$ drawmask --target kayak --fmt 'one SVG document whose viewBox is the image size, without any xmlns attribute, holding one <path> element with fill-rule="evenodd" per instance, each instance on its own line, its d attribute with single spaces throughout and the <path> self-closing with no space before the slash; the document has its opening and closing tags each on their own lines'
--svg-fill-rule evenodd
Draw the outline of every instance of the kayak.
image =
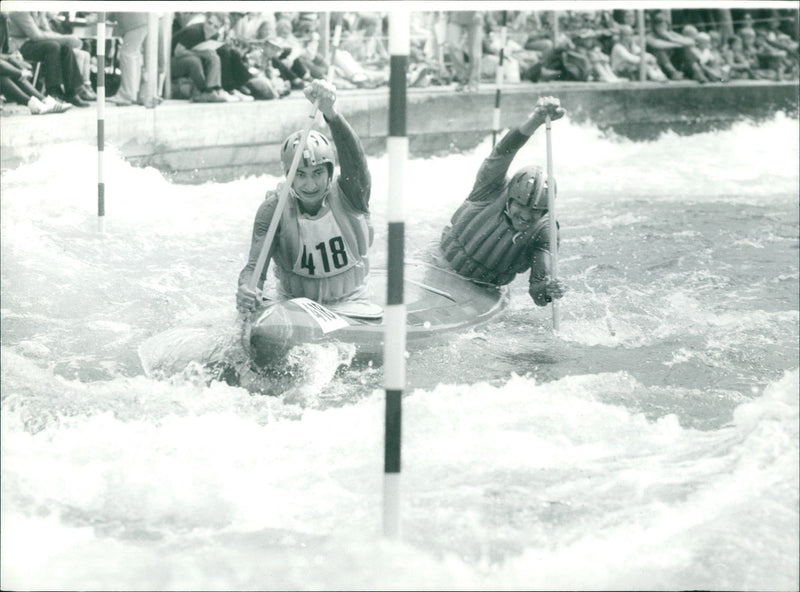
<svg viewBox="0 0 800 592">
<path fill-rule="evenodd" d="M 253 312 L 244 335 L 244 343 L 256 365 L 264 367 L 280 361 L 291 348 L 303 344 L 335 341 L 355 344 L 357 356 L 376 357 L 382 355 L 384 338 L 383 308 L 386 304 L 387 270 L 376 269 L 370 272 L 369 285 L 372 297 L 368 303 L 347 303 L 325 306 L 306 298 L 298 298 L 276 301 L 266 301 L 263 306 Z M 407 315 L 406 342 L 409 349 L 425 345 L 437 338 L 486 322 L 506 307 L 508 300 L 508 289 L 476 283 L 451 271 L 423 262 L 411 261 L 404 264 L 404 299 Z"/>
</svg>

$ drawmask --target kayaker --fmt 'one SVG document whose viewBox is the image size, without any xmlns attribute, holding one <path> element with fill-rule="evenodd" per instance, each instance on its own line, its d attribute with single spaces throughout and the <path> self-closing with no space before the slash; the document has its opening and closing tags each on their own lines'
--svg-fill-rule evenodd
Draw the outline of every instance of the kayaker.
<svg viewBox="0 0 800 592">
<path fill-rule="evenodd" d="M 368 250 L 372 243 L 373 231 L 369 219 L 369 204 L 371 180 L 365 155 L 359 139 L 336 106 L 336 88 L 326 80 L 314 80 L 303 90 L 310 103 L 319 100 L 319 108 L 330 129 L 333 142 L 320 132 L 312 130 L 308 136 L 273 243 L 270 259 L 275 262 L 278 298 L 306 297 L 322 304 L 330 305 L 340 302 L 367 301 Z M 247 287 L 277 204 L 278 188 L 268 192 L 256 213 L 248 262 L 239 274 L 236 300 L 239 311 L 254 311 L 260 302 L 269 263 L 265 263 L 256 291 Z M 281 158 L 285 173 L 289 171 L 297 147 L 302 137 L 302 131 L 290 135 L 281 146 Z M 339 175 L 335 171 L 337 152 L 340 166 Z"/>
<path fill-rule="evenodd" d="M 539 99 L 533 111 L 522 124 L 506 133 L 482 164 L 470 194 L 452 217 L 449 225 L 444 229 L 435 258 L 438 265 L 449 267 L 463 276 L 478 282 L 499 286 L 509 284 L 517 275 L 530 269 L 529 293 L 536 305 L 543 306 L 564 295 L 566 287 L 562 281 L 549 278 L 550 261 L 547 175 L 543 167 L 536 165 L 524 166 L 508 180 L 506 174 L 517 152 L 546 120 L 548 114 L 553 121 L 559 119 L 566 114 L 558 99 L 550 96 Z"/>
</svg>

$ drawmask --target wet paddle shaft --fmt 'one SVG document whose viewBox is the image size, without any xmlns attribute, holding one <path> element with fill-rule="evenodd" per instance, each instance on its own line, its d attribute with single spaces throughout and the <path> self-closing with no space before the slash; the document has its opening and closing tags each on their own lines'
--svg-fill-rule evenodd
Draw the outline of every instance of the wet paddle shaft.
<svg viewBox="0 0 800 592">
<path fill-rule="evenodd" d="M 558 246 L 557 239 L 557 228 L 555 206 L 555 185 L 553 171 L 552 144 L 551 135 L 551 119 L 549 115 L 546 118 L 546 145 L 548 188 L 549 237 L 549 245 L 551 266 L 550 275 L 550 280 L 553 281 L 557 279 L 557 261 L 558 257 L 557 250 Z M 553 327 L 554 331 L 559 331 L 559 317 L 558 302 L 556 298 L 552 300 Z"/>
</svg>

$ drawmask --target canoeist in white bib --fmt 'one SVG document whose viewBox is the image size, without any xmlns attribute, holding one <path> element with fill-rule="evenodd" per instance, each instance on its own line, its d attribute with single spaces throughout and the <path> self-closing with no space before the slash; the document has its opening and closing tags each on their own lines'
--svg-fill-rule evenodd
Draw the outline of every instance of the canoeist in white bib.
<svg viewBox="0 0 800 592">
<path fill-rule="evenodd" d="M 508 180 L 506 175 L 514 156 L 540 126 L 545 123 L 548 114 L 553 121 L 562 118 L 566 112 L 555 97 L 542 97 L 537 103 L 533 111 L 521 125 L 510 130 L 497 144 L 482 164 L 471 192 L 452 217 L 450 223 L 443 231 L 438 250 L 434 255 L 436 263 L 476 282 L 497 286 L 509 284 L 519 274 L 529 270 L 529 293 L 536 305 L 543 306 L 557 298 L 561 298 L 566 290 L 564 283 L 549 276 L 549 232 L 547 176 L 541 166 L 531 165 L 521 168 Z"/>
<path fill-rule="evenodd" d="M 278 282 L 277 291 L 280 298 L 305 297 L 326 305 L 367 300 L 368 252 L 374 234 L 369 219 L 369 204 L 371 181 L 365 155 L 359 140 L 348 123 L 335 107 L 336 94 L 333 85 L 323 80 L 315 80 L 303 91 L 310 102 L 316 101 L 331 131 L 332 143 L 325 135 L 313 130 L 309 133 L 270 252 Z M 277 205 L 278 190 L 268 192 L 256 214 L 248 262 L 238 277 L 237 308 L 241 311 L 255 310 L 260 300 L 269 265 L 269 259 L 258 281 L 258 291 L 250 290 L 247 285 L 251 277 Z M 289 170 L 303 132 L 294 132 L 282 145 L 281 158 L 285 172 Z M 335 169 L 337 154 L 340 167 L 338 176 Z"/>
</svg>

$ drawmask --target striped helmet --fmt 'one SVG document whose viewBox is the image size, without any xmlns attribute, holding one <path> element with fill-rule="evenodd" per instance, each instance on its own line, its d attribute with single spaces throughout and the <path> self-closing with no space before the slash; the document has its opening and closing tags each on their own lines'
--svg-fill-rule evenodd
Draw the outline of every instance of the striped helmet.
<svg viewBox="0 0 800 592">
<path fill-rule="evenodd" d="M 516 172 L 509 183 L 507 196 L 509 200 L 514 200 L 526 207 L 533 209 L 548 209 L 547 176 L 540 166 L 535 165 L 523 167 L 523 168 Z"/>
<path fill-rule="evenodd" d="M 310 131 L 298 166 L 304 167 L 313 166 L 324 164 L 328 165 L 330 175 L 332 176 L 335 163 L 335 153 L 333 145 L 326 136 L 317 131 Z M 288 173 L 295 154 L 296 149 L 302 138 L 303 130 L 292 133 L 285 141 L 281 150 L 281 159 L 286 175 Z"/>
</svg>

